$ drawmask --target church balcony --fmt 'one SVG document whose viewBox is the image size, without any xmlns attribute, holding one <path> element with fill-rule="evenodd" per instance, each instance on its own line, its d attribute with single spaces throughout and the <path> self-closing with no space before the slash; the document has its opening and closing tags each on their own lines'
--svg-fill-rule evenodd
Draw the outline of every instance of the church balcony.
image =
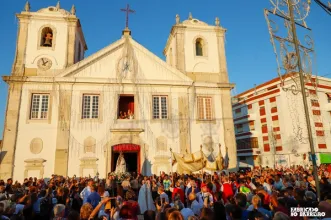
<svg viewBox="0 0 331 220">
<path fill-rule="evenodd" d="M 143 128 L 143 124 L 138 120 L 130 119 L 117 119 L 113 126 L 112 125 L 112 129 L 117 130 L 130 130 L 141 129 Z"/>
<path fill-rule="evenodd" d="M 117 117 L 118 120 L 133 120 L 135 119 L 135 115 L 134 114 L 137 106 L 135 104 L 135 99 L 134 95 L 127 94 L 123 94 L 119 96 L 119 97 Z"/>
</svg>

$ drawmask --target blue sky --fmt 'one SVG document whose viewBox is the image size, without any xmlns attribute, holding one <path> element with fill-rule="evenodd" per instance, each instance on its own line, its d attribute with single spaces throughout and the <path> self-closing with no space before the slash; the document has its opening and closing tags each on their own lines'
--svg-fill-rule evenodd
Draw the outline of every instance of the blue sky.
<svg viewBox="0 0 331 220">
<path fill-rule="evenodd" d="M 276 60 L 269 39 L 269 35 L 263 13 L 263 9 L 271 7 L 268 0 L 256 0 L 252 1 L 242 0 L 232 1 L 220 0 L 207 0 L 203 1 L 191 0 L 141 0 L 137 1 L 131 0 L 96 0 L 92 1 L 72 0 L 63 0 L 60 7 L 70 10 L 72 4 L 76 4 L 77 15 L 80 19 L 89 49 L 86 54 L 87 56 L 110 44 L 121 37 L 121 32 L 125 25 L 125 14 L 119 10 L 125 7 L 128 2 L 137 13 L 130 16 L 130 26 L 133 38 L 160 57 L 164 58 L 162 52 L 169 34 L 171 27 L 175 22 L 175 15 L 179 14 L 182 20 L 186 19 L 191 11 L 194 18 L 213 24 L 216 16 L 220 18 L 221 25 L 227 29 L 226 44 L 228 68 L 230 79 L 236 86 L 234 94 L 239 93 L 258 84 L 277 76 L 276 71 Z M 0 75 L 9 75 L 14 57 L 17 31 L 17 21 L 14 15 L 24 9 L 25 0 L 3 1 L 0 4 Z M 322 75 L 331 74 L 329 66 L 331 54 L 331 17 L 315 5 L 313 5 L 311 13 L 307 21 L 308 25 L 313 29 L 317 58 L 316 67 L 318 75 Z M 7 87 L 1 79 L 0 86 L 0 134 L 2 134 L 6 107 Z M 32 12 L 48 6 L 56 5 L 57 0 L 30 0 Z"/>
</svg>

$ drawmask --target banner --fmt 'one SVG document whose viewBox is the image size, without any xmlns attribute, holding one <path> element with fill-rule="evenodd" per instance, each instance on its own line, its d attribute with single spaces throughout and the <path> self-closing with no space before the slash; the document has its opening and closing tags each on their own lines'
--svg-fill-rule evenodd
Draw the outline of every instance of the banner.
<svg viewBox="0 0 331 220">
<path fill-rule="evenodd" d="M 187 154 L 183 155 L 176 153 L 172 153 L 172 154 L 174 158 L 173 162 L 177 162 L 177 173 L 181 174 L 186 173 L 190 173 L 199 171 L 203 169 L 205 169 L 213 171 L 219 170 L 223 170 L 224 166 L 226 162 L 224 160 L 222 155 L 220 151 L 214 161 L 210 161 L 202 152 L 203 151 L 199 151 L 192 154 Z"/>
<path fill-rule="evenodd" d="M 275 155 L 275 162 L 276 166 L 278 169 L 283 168 L 289 168 L 290 166 L 289 159 L 289 155 Z"/>
</svg>

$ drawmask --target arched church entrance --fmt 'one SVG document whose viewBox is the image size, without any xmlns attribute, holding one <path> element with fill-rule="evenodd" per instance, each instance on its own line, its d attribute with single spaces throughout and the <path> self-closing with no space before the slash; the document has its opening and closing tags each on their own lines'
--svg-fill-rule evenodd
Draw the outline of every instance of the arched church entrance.
<svg viewBox="0 0 331 220">
<path fill-rule="evenodd" d="M 126 162 L 127 172 L 133 173 L 132 172 L 140 173 L 140 146 L 135 144 L 119 144 L 112 146 L 111 169 L 111 172 L 115 171 L 116 167 L 116 163 L 120 153 L 122 152 L 124 154 L 124 158 Z"/>
</svg>

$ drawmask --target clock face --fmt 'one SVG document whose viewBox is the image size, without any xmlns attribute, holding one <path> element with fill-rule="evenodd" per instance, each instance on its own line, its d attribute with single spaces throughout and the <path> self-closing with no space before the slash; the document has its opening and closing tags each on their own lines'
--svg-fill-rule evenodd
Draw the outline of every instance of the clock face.
<svg viewBox="0 0 331 220">
<path fill-rule="evenodd" d="M 124 57 L 120 59 L 118 65 L 118 71 L 119 75 L 125 78 L 133 71 L 133 63 L 132 59 L 131 59 L 128 57 Z"/>
<path fill-rule="evenodd" d="M 42 58 L 40 59 L 39 59 L 37 64 L 39 68 L 40 69 L 45 71 L 51 68 L 52 64 L 52 61 L 50 59 L 46 58 Z"/>
</svg>

